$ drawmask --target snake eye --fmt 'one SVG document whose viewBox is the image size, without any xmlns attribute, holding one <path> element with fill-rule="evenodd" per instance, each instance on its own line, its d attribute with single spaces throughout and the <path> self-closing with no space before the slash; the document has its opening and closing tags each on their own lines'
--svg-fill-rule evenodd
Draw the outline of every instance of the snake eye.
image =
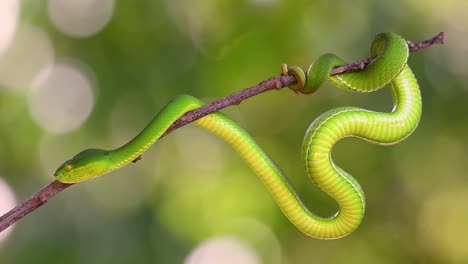
<svg viewBox="0 0 468 264">
<path fill-rule="evenodd" d="M 70 172 L 72 170 L 72 166 L 68 164 L 68 165 L 65 166 L 65 170 L 68 172 Z"/>
</svg>

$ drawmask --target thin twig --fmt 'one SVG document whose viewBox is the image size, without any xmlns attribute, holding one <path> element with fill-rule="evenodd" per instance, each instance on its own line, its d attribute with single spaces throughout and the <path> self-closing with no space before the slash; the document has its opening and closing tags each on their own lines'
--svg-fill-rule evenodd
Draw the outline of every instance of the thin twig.
<svg viewBox="0 0 468 264">
<path fill-rule="evenodd" d="M 276 75 L 256 85 L 240 91 L 215 101 L 207 104 L 201 108 L 188 112 L 173 124 L 164 134 L 164 136 L 177 129 L 202 117 L 231 105 L 237 105 L 246 99 L 258 94 L 271 90 L 278 90 L 296 83 L 295 77 L 288 76 Z M 59 193 L 74 184 L 69 184 L 61 183 L 55 180 L 2 216 L 0 218 L 0 232 L 4 230 L 28 214 L 44 204 L 51 198 Z M 407 42 L 411 52 L 437 44 L 443 44 L 445 40 L 445 33 L 441 32 L 432 38 L 418 43 Z M 331 74 L 334 75 L 346 72 L 363 70 L 374 58 L 368 58 L 363 60 L 334 68 Z"/>
</svg>

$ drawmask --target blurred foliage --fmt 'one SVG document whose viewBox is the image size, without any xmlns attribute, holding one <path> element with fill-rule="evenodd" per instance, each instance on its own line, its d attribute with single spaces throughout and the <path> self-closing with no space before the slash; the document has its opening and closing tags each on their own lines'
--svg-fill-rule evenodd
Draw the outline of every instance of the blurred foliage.
<svg viewBox="0 0 468 264">
<path fill-rule="evenodd" d="M 220 140 L 191 125 L 178 130 L 159 142 L 137 163 L 109 175 L 72 187 L 18 223 L 8 239 L 0 244 L 0 263 L 181 263 L 198 244 L 214 236 L 232 235 L 247 242 L 266 263 L 468 263 L 468 214 L 464 202 L 468 197 L 468 155 L 467 146 L 468 120 L 465 109 L 468 102 L 467 23 L 464 12 L 468 4 L 462 1 L 411 0 L 407 1 L 285 1 L 278 0 L 214 1 L 163 0 L 149 1 L 121 1 L 116 1 L 112 18 L 100 32 L 85 38 L 72 38 L 58 31 L 50 20 L 46 1 L 23 1 L 21 7 L 21 24 L 35 26 L 46 32 L 53 45 L 55 62 L 71 61 L 90 76 L 95 97 L 92 112 L 83 125 L 67 133 L 49 133 L 32 119 L 27 93 L 0 88 L 0 175 L 11 185 L 20 201 L 52 180 L 54 168 L 79 151 L 88 147 L 113 148 L 124 143 L 139 131 L 171 97 L 182 93 L 191 94 L 208 102 L 247 87 L 278 73 L 282 62 L 306 67 L 316 56 L 331 51 L 352 62 L 367 57 L 371 41 L 376 32 L 393 31 L 413 41 L 428 39 L 440 31 L 448 32 L 447 44 L 411 54 L 409 63 L 419 80 L 423 95 L 424 110 L 420 126 L 408 140 L 391 147 L 374 146 L 356 139 L 345 140 L 334 149 L 335 162 L 356 177 L 366 193 L 367 207 L 364 222 L 354 233 L 343 239 L 324 241 L 307 237 L 292 226 L 277 207 L 267 190 L 230 147 Z M 354 94 L 328 86 L 312 96 L 298 96 L 288 90 L 268 92 L 224 111 L 247 129 L 287 174 L 311 209 L 324 216 L 337 211 L 336 203 L 311 184 L 304 174 L 300 151 L 302 136 L 311 121 L 329 108 L 351 105 L 385 111 L 391 110 L 391 94 L 386 90 L 368 94 Z"/>
</svg>

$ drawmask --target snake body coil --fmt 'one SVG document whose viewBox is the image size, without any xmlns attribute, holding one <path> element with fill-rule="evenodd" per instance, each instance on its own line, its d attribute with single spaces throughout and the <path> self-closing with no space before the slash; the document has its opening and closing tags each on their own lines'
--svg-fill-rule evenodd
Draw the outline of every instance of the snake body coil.
<svg viewBox="0 0 468 264">
<path fill-rule="evenodd" d="M 406 63 L 408 55 L 408 48 L 405 40 L 393 33 L 383 33 L 376 36 L 371 49 L 372 55 L 378 55 L 377 59 L 367 66 L 364 71 L 348 73 L 330 77 L 330 73 L 334 66 L 345 64 L 342 60 L 332 54 L 327 54 L 320 57 L 313 63 L 306 75 L 300 68 L 283 66 L 283 73 L 294 75 L 298 83 L 290 88 L 297 92 L 307 94 L 315 92 L 324 82 L 328 81 L 341 88 L 353 91 L 368 92 L 378 89 L 390 83 L 394 101 L 394 107 L 391 113 L 380 113 L 354 107 L 337 108 L 322 115 L 313 122 L 307 131 L 303 143 L 303 153 L 306 163 L 306 169 L 313 182 L 337 201 L 341 209 L 335 215 L 325 218 L 316 215 L 306 208 L 283 173 L 245 130 L 221 113 L 214 113 L 199 119 L 195 123 L 222 138 L 236 150 L 263 181 L 272 194 L 282 211 L 296 227 L 306 234 L 316 238 L 329 239 L 337 238 L 347 235 L 357 228 L 364 216 L 364 194 L 357 181 L 349 174 L 334 164 L 331 158 L 331 150 L 335 143 L 343 138 L 352 136 L 361 138 L 373 143 L 385 145 L 397 143 L 411 134 L 418 124 L 421 113 L 421 99 L 417 81 Z M 54 174 L 58 181 L 69 183 L 75 183 L 99 176 L 126 165 L 137 158 L 162 136 L 169 127 L 186 112 L 199 108 L 204 104 L 197 99 L 187 95 L 182 95 L 172 99 L 138 135 L 125 145 L 115 150 L 88 149 L 62 164 Z"/>
</svg>

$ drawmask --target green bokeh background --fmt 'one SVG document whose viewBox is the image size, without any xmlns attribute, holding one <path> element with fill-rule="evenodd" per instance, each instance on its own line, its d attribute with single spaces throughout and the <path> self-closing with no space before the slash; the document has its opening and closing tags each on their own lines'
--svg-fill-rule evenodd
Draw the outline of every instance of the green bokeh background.
<svg viewBox="0 0 468 264">
<path fill-rule="evenodd" d="M 264 263 L 468 263 L 468 194 L 467 107 L 468 55 L 468 20 L 464 17 L 468 2 L 460 0 L 335 1 L 227 0 L 190 1 L 186 0 L 116 1 L 112 18 L 104 28 L 94 35 L 83 38 L 70 37 L 56 29 L 48 15 L 47 1 L 22 1 L 20 19 L 21 25 L 38 27 L 46 33 L 53 44 L 56 63 L 67 62 L 81 66 L 92 80 L 94 99 L 92 112 L 81 126 L 67 133 L 50 133 L 33 119 L 28 105 L 30 93 L 0 84 L 0 177 L 10 185 L 20 201 L 51 181 L 54 168 L 79 151 L 88 147 L 113 148 L 124 143 L 139 131 L 171 97 L 184 92 L 208 102 L 250 86 L 279 73 L 282 62 L 306 67 L 318 54 L 333 52 L 350 61 L 368 57 L 370 44 L 376 32 L 393 31 L 415 42 L 432 37 L 441 30 L 448 34 L 447 44 L 411 54 L 409 63 L 419 81 L 423 96 L 423 116 L 418 129 L 406 141 L 391 147 L 375 146 L 356 139 L 349 139 L 339 143 L 334 150 L 334 161 L 359 180 L 366 194 L 367 206 L 365 219 L 356 231 L 343 239 L 326 241 L 309 238 L 293 227 L 282 214 L 261 182 L 227 144 L 192 125 L 180 129 L 160 141 L 144 155 L 143 160 L 109 175 L 70 188 L 18 223 L 8 238 L 0 243 L 0 264 L 35 263 L 182 263 L 194 248 L 213 237 L 233 236 L 251 247 Z M 391 110 L 390 92 L 386 89 L 370 94 L 353 94 L 328 85 L 313 96 L 299 96 L 287 90 L 268 92 L 222 111 L 241 123 L 289 176 L 307 205 L 317 214 L 330 215 L 338 209 L 336 203 L 319 190 L 305 177 L 300 152 L 302 137 L 308 126 L 318 115 L 331 108 L 349 105 L 384 111 Z"/>
</svg>

